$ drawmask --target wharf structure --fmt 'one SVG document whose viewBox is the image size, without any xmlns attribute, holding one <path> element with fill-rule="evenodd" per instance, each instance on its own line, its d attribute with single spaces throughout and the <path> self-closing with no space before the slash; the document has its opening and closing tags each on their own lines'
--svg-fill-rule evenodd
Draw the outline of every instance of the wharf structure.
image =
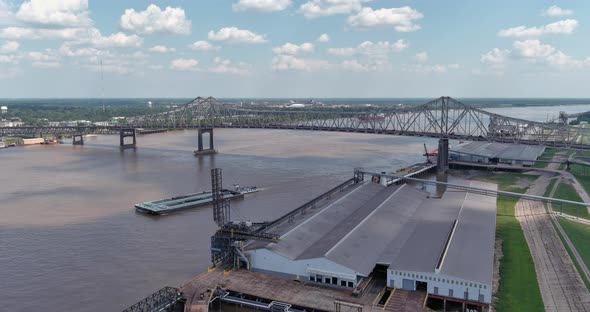
<svg viewBox="0 0 590 312">
<path fill-rule="evenodd" d="M 538 158 L 542 155 L 545 150 L 545 146 L 539 145 L 510 144 L 504 143 L 498 143 L 474 141 L 462 143 L 450 149 L 450 161 L 465 162 L 488 164 L 505 164 L 523 166 L 533 166 Z"/>
<path fill-rule="evenodd" d="M 320 202 L 315 199 L 313 206 L 297 214 L 289 213 L 284 222 L 275 223 L 264 232 L 279 238 L 275 240 L 250 240 L 241 242 L 233 271 L 227 267 L 219 267 L 204 273 L 184 285 L 181 290 L 187 298 L 186 311 L 207 311 L 210 304 L 216 300 L 271 311 L 377 311 L 389 310 L 418 311 L 429 305 L 443 310 L 447 308 L 466 310 L 487 311 L 491 302 L 496 212 L 496 197 L 450 189 L 437 198 L 414 185 L 384 182 L 374 177 L 368 181 L 361 180 L 332 192 Z M 458 184 L 496 191 L 496 184 L 461 180 Z"/>
<path fill-rule="evenodd" d="M 440 198 L 430 198 L 428 193 L 408 184 L 385 187 L 377 183 L 365 182 L 330 204 L 314 215 L 300 222 L 282 234 L 278 242 L 265 244 L 258 242 L 246 248 L 251 270 L 275 274 L 316 285 L 350 289 L 351 293 L 362 289 L 364 285 L 372 281 L 383 284 L 387 288 L 426 292 L 430 298 L 455 301 L 479 307 L 487 307 L 491 302 L 495 229 L 496 198 L 462 191 L 448 191 Z M 496 185 L 482 182 L 464 182 L 466 186 L 496 190 Z"/>
</svg>

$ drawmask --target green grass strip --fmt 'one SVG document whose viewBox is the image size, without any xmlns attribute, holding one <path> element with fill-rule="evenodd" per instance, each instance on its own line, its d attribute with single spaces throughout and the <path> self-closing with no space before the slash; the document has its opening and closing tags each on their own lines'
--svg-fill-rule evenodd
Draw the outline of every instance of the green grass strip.
<svg viewBox="0 0 590 312">
<path fill-rule="evenodd" d="M 562 213 L 587 219 L 590 219 L 590 214 L 588 213 L 588 209 L 583 206 L 569 204 L 555 203 L 552 206 L 554 211 L 562 212 Z M 583 201 L 573 186 L 569 184 L 561 183 L 560 182 L 554 195 L 554 198 L 575 201 L 579 202 L 583 202 Z"/>
<path fill-rule="evenodd" d="M 515 208 L 518 198 L 499 195 L 497 199 L 497 220 L 496 237 L 502 240 L 503 257 L 500 264 L 500 283 L 498 293 L 498 303 L 494 310 L 501 312 L 524 311 L 544 311 L 544 306 L 537 281 L 533 260 L 523 232 L 519 222 L 515 217 Z M 498 184 L 500 190 L 522 193 L 526 192 L 526 187 L 517 187 L 512 185 L 519 179 L 533 180 L 537 176 L 530 176 L 513 173 L 495 175 L 487 179 Z"/>
<path fill-rule="evenodd" d="M 564 218 L 558 217 L 558 221 L 566 234 L 567 235 L 587 267 L 590 265 L 590 248 L 587 243 L 590 239 L 590 226 L 578 223 Z M 557 231 L 561 240 L 581 277 L 587 289 L 590 290 L 590 283 L 580 266 L 571 249 L 566 242 L 560 231 Z M 553 219 L 550 219 L 554 226 L 556 225 Z"/>
</svg>

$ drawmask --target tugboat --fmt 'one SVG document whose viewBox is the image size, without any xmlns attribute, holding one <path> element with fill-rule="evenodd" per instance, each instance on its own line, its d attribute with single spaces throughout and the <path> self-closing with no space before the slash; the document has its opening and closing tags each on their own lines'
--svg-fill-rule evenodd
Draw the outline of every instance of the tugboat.
<svg viewBox="0 0 590 312">
<path fill-rule="evenodd" d="M 258 192 L 259 191 L 256 186 L 248 186 L 240 187 L 239 184 L 234 184 L 234 191 L 243 195 L 251 193 Z"/>
</svg>

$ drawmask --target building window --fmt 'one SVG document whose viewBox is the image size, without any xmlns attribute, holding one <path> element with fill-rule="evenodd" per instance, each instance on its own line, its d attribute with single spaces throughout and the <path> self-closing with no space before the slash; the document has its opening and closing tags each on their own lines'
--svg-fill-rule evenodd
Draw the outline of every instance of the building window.
<svg viewBox="0 0 590 312">
<path fill-rule="evenodd" d="M 453 295 L 453 289 L 449 289 L 449 297 L 453 297 L 454 293 Z"/>
<path fill-rule="evenodd" d="M 464 299 L 467 300 L 468 298 L 468 293 L 466 290 L 464 293 Z"/>
<path fill-rule="evenodd" d="M 333 276 L 331 281 L 333 285 L 338 285 L 338 278 L 334 277 Z"/>
<path fill-rule="evenodd" d="M 331 278 L 329 277 L 325 277 L 324 279 L 324 283 L 329 284 L 331 283 Z"/>
<path fill-rule="evenodd" d="M 317 275 L 316 278 L 316 282 L 321 283 L 323 282 L 323 276 L 321 275 Z"/>
<path fill-rule="evenodd" d="M 309 276 L 309 280 L 315 282 L 315 276 L 311 275 Z"/>
<path fill-rule="evenodd" d="M 483 288 L 486 289 L 487 289 L 486 285 L 484 285 Z"/>
<path fill-rule="evenodd" d="M 438 287 L 434 287 L 434 294 L 437 295 L 438 295 L 438 291 L 439 291 Z"/>
<path fill-rule="evenodd" d="M 348 282 L 348 287 L 353 288 L 354 286 L 353 287 L 353 282 L 349 281 Z"/>
<path fill-rule="evenodd" d="M 342 280 L 340 282 L 340 286 L 345 287 L 346 287 L 347 283 L 346 281 Z"/>
</svg>

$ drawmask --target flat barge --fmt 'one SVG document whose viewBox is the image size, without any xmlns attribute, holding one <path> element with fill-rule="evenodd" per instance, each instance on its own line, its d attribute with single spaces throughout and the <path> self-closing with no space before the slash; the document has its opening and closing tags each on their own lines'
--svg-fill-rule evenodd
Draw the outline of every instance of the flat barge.
<svg viewBox="0 0 590 312">
<path fill-rule="evenodd" d="M 183 210 L 195 208 L 210 205 L 213 200 L 212 192 L 208 191 L 204 192 L 180 196 L 159 200 L 140 203 L 135 205 L 136 210 L 139 212 L 155 215 L 167 214 Z M 223 197 L 227 200 L 236 200 L 243 199 L 246 194 L 257 192 L 260 191 L 255 187 L 236 187 L 235 190 L 223 190 L 222 193 Z"/>
</svg>

